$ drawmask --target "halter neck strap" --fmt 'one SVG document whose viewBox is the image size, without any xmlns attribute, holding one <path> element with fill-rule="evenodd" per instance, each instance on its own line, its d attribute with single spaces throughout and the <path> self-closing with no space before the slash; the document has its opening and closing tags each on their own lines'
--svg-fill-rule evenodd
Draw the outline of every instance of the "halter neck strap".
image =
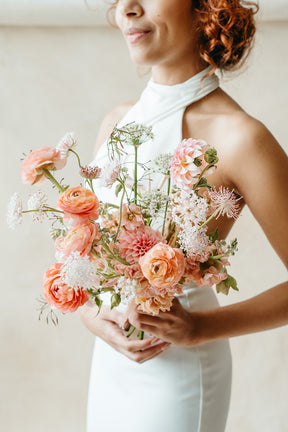
<svg viewBox="0 0 288 432">
<path fill-rule="evenodd" d="M 214 74 L 209 76 L 202 80 L 205 75 L 211 71 L 212 67 L 210 66 L 205 69 L 184 82 L 172 86 L 155 83 L 151 77 L 138 102 L 141 108 L 143 121 L 145 118 L 145 123 L 152 125 L 160 121 L 164 118 L 180 110 L 201 99 L 219 87 L 219 78 Z"/>
</svg>

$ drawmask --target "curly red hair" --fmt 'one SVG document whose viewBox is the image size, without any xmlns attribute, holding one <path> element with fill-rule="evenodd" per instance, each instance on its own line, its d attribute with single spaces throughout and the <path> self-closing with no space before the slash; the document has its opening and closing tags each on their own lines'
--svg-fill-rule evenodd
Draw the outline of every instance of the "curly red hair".
<svg viewBox="0 0 288 432">
<path fill-rule="evenodd" d="M 199 48 L 200 56 L 209 64 L 213 67 L 211 74 L 215 72 L 216 68 L 222 71 L 234 69 L 236 66 L 240 66 L 245 60 L 250 51 L 255 33 L 256 29 L 254 16 L 257 12 L 259 8 L 257 4 L 249 1 L 233 0 L 192 0 L 193 6 L 199 15 L 199 19 L 197 27 L 199 35 Z"/>
<path fill-rule="evenodd" d="M 242 64 L 245 60 L 250 51 L 256 30 L 254 15 L 258 12 L 259 6 L 254 1 L 236 0 L 191 0 L 192 6 L 192 10 L 197 12 L 198 16 L 197 31 L 199 35 L 199 52 L 202 59 L 214 68 L 209 75 L 214 73 L 217 68 L 222 71 L 231 70 Z M 114 1 L 108 12 L 111 13 L 119 0 Z"/>
</svg>

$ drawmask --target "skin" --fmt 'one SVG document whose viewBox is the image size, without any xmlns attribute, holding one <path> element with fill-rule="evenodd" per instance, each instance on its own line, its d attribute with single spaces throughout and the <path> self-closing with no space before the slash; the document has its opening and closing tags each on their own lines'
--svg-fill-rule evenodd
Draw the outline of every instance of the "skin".
<svg viewBox="0 0 288 432">
<path fill-rule="evenodd" d="M 216 149 L 219 156 L 218 168 L 207 180 L 218 188 L 221 185 L 232 189 L 243 197 L 242 208 L 247 205 L 262 228 L 271 244 L 284 264 L 288 267 L 288 231 L 287 222 L 288 206 L 286 185 L 288 184 L 288 161 L 284 152 L 273 136 L 262 123 L 249 116 L 238 104 L 220 88 L 188 107 L 185 112 L 183 120 L 183 138 L 196 138 L 203 139 Z M 170 312 L 161 313 L 156 317 L 138 312 L 133 302 L 125 315 L 104 306 L 96 319 L 94 308 L 84 307 L 81 315 L 84 323 L 92 332 L 132 360 L 142 363 L 160 354 L 172 344 L 183 347 L 192 347 L 211 341 L 275 328 L 288 323 L 288 282 L 276 286 L 248 300 L 231 305 L 199 312 L 190 313 L 175 299 Z M 197 52 L 197 34 L 194 29 L 197 22 L 197 14 L 191 7 L 191 0 L 118 0 L 116 7 L 116 21 L 125 38 L 125 32 L 130 26 L 150 30 L 150 34 L 136 43 L 126 40 L 132 60 L 138 64 L 151 66 L 153 80 L 161 84 L 172 85 L 185 81 L 205 67 Z M 115 108 L 106 116 L 100 129 L 96 147 L 96 151 L 111 132 L 113 127 L 134 104 L 128 103 Z M 137 328 L 153 335 L 156 339 L 140 341 L 129 341 L 119 329 L 128 321 Z M 220 238 L 226 237 L 234 223 L 233 219 L 222 218 L 211 222 L 208 230 L 214 231 L 218 225 Z"/>
</svg>

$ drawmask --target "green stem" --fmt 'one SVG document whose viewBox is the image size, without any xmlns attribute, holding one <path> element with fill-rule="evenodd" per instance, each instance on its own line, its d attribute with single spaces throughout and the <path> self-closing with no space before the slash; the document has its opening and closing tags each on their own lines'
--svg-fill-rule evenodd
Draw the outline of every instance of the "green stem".
<svg viewBox="0 0 288 432">
<path fill-rule="evenodd" d="M 134 327 L 132 327 L 132 328 L 126 336 L 128 338 L 132 335 L 136 328 Z"/>
<path fill-rule="evenodd" d="M 167 214 L 168 208 L 168 200 L 167 200 L 165 208 L 164 218 L 162 230 L 162 237 L 164 234 L 165 226 Z M 170 174 L 168 178 L 167 193 L 168 198 L 170 194 L 171 181 Z"/>
<path fill-rule="evenodd" d="M 138 334 L 138 338 L 139 340 L 143 340 L 144 336 L 144 331 L 139 331 Z"/>
<path fill-rule="evenodd" d="M 215 166 L 212 164 L 210 164 L 206 166 L 203 170 L 200 175 L 197 183 L 193 186 L 193 190 L 196 190 L 202 177 L 203 177 L 205 172 L 209 170 L 212 166 Z"/>
<path fill-rule="evenodd" d="M 102 242 L 100 239 L 101 244 L 104 249 L 112 258 L 125 265 L 131 265 L 127 261 L 118 256 L 114 255 L 112 251 L 111 251 L 106 243 L 102 240 Z"/>
<path fill-rule="evenodd" d="M 216 209 L 208 219 L 199 227 L 198 226 L 198 230 L 200 230 L 202 228 L 212 220 L 217 214 L 219 210 L 219 207 L 216 208 Z"/>
<path fill-rule="evenodd" d="M 74 149 L 69 148 L 68 151 L 72 152 L 76 157 L 77 159 L 79 168 L 81 169 L 81 162 L 79 156 L 76 151 L 72 150 Z"/>
<path fill-rule="evenodd" d="M 173 247 L 174 247 L 174 246 L 176 242 L 177 237 L 180 229 L 180 224 L 179 224 L 176 229 L 173 239 L 173 240 L 170 246 Z"/>
<path fill-rule="evenodd" d="M 137 146 L 134 146 L 135 159 L 134 160 L 134 202 L 137 206 L 137 164 L 138 154 L 138 150 Z"/>
<path fill-rule="evenodd" d="M 88 183 L 92 192 L 95 194 L 94 188 L 93 185 L 93 180 L 91 179 L 87 179 L 88 181 Z"/>
<path fill-rule="evenodd" d="M 50 180 L 56 187 L 60 193 L 63 193 L 65 189 L 61 186 L 55 178 L 48 169 L 44 168 L 42 170 L 46 178 Z"/>
<path fill-rule="evenodd" d="M 118 235 L 121 227 L 123 211 L 123 202 L 125 194 L 125 184 L 123 184 L 123 190 L 120 203 L 120 215 L 119 222 L 116 234 L 115 242 L 117 241 Z"/>
</svg>

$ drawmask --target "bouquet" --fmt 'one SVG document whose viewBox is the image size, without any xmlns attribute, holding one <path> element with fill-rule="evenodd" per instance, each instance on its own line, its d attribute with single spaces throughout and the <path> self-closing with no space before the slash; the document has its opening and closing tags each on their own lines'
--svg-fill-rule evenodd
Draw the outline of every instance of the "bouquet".
<svg viewBox="0 0 288 432">
<path fill-rule="evenodd" d="M 59 193 L 55 205 L 48 204 L 47 197 L 40 189 L 29 197 L 25 211 L 18 193 L 13 194 L 8 207 L 7 222 L 12 229 L 22 222 L 23 214 L 31 213 L 34 221 L 42 221 L 46 218 L 51 220 L 50 237 L 55 241 L 56 261 L 43 275 L 43 302 L 40 315 L 48 308 L 47 322 L 50 317 L 55 325 L 58 321 L 55 309 L 65 313 L 75 311 L 87 302 L 97 304 L 99 312 L 105 297 L 109 294 L 111 308 L 135 301 L 140 311 L 153 315 L 170 310 L 174 296 L 182 293 L 183 286 L 192 282 L 199 286 L 216 286 L 216 291 L 228 294 L 230 288 L 238 290 L 236 281 L 228 272 L 229 258 L 237 249 L 237 239 L 227 242 L 218 238 L 218 231 L 209 232 L 209 221 L 224 216 L 236 218 L 240 209 L 237 195 L 223 186 L 217 190 L 207 182 L 206 176 L 214 170 L 218 161 L 217 152 L 202 140 L 186 139 L 179 144 L 174 154 L 161 154 L 153 161 L 138 161 L 139 147 L 148 141 L 153 142 L 152 128 L 139 124 L 131 123 L 121 127 L 115 127 L 106 143 L 108 162 L 104 167 L 93 165 L 83 166 L 76 150 L 76 141 L 73 133 L 66 134 L 56 148 L 44 147 L 31 152 L 22 162 L 21 175 L 23 184 L 40 185 L 48 179 Z M 56 179 L 55 172 L 64 168 L 70 155 L 76 156 L 82 181 L 71 187 Z M 99 192 L 114 188 L 115 192 L 113 202 L 106 202 L 99 198 Z M 160 179 L 157 187 L 152 181 L 154 177 Z"/>
</svg>

